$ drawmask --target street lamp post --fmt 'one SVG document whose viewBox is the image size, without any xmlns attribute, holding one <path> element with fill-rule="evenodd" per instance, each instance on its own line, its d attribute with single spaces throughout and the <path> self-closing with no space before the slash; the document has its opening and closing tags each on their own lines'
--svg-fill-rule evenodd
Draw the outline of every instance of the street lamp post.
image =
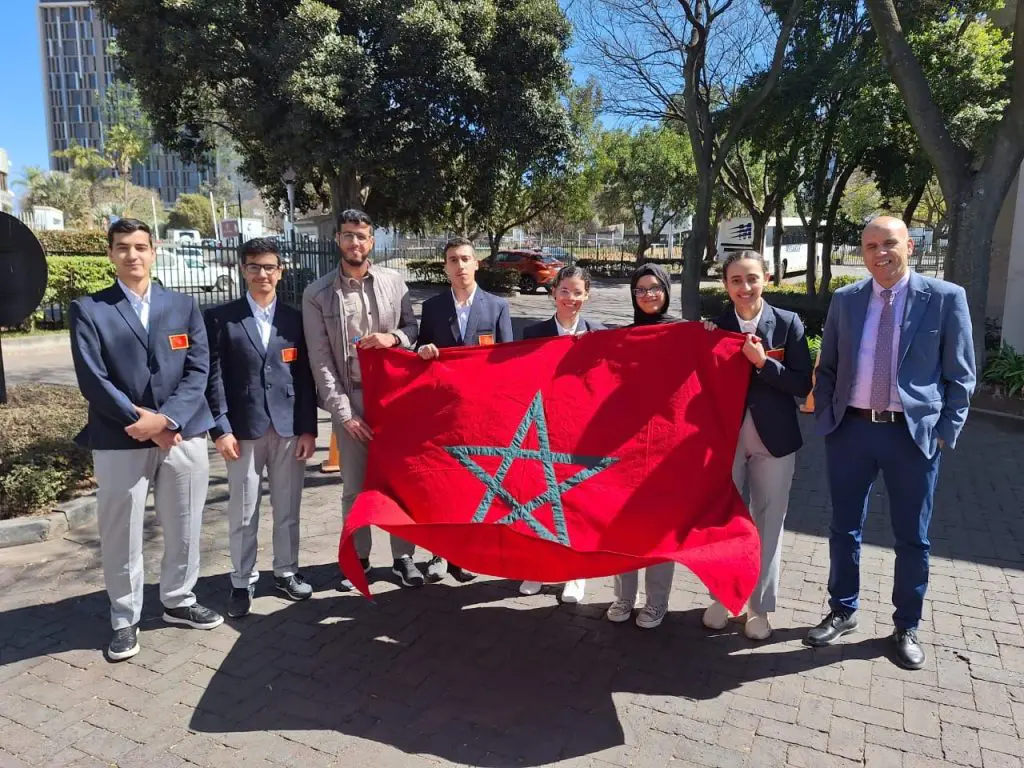
<svg viewBox="0 0 1024 768">
<path fill-rule="evenodd" d="M 288 202 L 288 217 L 290 225 L 291 242 L 293 246 L 295 242 L 294 194 L 296 174 L 293 168 L 289 167 L 282 175 L 282 180 L 285 184 L 287 192 Z"/>
</svg>

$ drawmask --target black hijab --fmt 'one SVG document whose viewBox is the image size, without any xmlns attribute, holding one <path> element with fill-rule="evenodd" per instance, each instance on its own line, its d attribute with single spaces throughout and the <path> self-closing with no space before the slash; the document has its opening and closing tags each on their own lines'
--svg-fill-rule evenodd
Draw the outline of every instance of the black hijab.
<svg viewBox="0 0 1024 768">
<path fill-rule="evenodd" d="M 634 313 L 633 326 L 651 325 L 677 321 L 673 316 L 667 314 L 670 302 L 670 276 L 662 267 L 656 264 L 648 263 L 638 267 L 633 273 L 630 280 L 630 294 L 633 305 Z M 651 275 L 659 282 L 665 293 L 664 303 L 657 314 L 648 314 L 643 311 L 638 304 L 634 291 L 640 279 L 647 275 Z"/>
</svg>

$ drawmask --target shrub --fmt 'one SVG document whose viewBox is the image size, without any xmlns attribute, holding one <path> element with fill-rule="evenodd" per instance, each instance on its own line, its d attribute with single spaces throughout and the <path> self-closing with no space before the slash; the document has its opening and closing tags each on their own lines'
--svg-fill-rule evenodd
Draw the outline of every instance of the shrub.
<svg viewBox="0 0 1024 768">
<path fill-rule="evenodd" d="M 779 288 L 770 285 L 765 292 L 767 300 L 775 307 L 795 312 L 800 316 L 808 336 L 819 336 L 822 332 L 828 306 L 822 307 L 820 298 L 808 296 L 802 286 L 785 284 Z M 731 305 L 724 287 L 701 287 L 701 315 L 705 317 L 714 317 L 725 311 Z"/>
<path fill-rule="evenodd" d="M 285 270 L 277 288 L 277 292 L 285 303 L 295 307 L 301 307 L 302 296 L 306 287 L 317 279 L 317 272 L 313 269 L 301 267 L 297 268 L 293 267 Z"/>
<path fill-rule="evenodd" d="M 91 255 L 106 256 L 107 252 L 106 234 L 99 230 L 74 231 L 62 230 L 42 230 L 34 233 L 48 255 L 60 254 L 67 255 Z"/>
<path fill-rule="evenodd" d="M 821 336 L 817 335 L 808 335 L 807 338 L 808 345 L 811 355 L 813 361 L 820 352 L 822 340 Z"/>
<path fill-rule="evenodd" d="M 431 284 L 446 284 L 448 281 L 447 276 L 444 270 L 444 262 L 439 260 L 411 260 L 407 262 L 407 268 L 412 273 L 414 280 Z"/>
<path fill-rule="evenodd" d="M 576 265 L 587 269 L 593 277 L 614 278 L 618 278 L 629 277 L 635 268 L 635 263 L 631 260 L 624 261 L 609 259 L 600 259 L 582 258 L 575 261 Z"/>
<path fill-rule="evenodd" d="M 481 264 L 477 274 L 477 281 L 481 288 L 491 293 L 508 295 L 516 290 L 519 280 L 519 273 L 514 270 L 495 268 Z"/>
<path fill-rule="evenodd" d="M 1008 396 L 1024 396 L 1024 354 L 1017 353 L 1010 345 L 1005 344 L 994 354 L 990 356 L 983 374 L 983 380 L 996 385 L 1005 391 Z"/>
<path fill-rule="evenodd" d="M 92 464 L 90 452 L 74 443 L 73 439 L 87 421 L 87 406 L 78 391 L 70 387 L 41 384 L 20 384 L 10 388 L 8 404 L 0 406 L 0 520 L 45 510 L 57 502 L 70 498 L 76 490 L 91 487 Z"/>
<path fill-rule="evenodd" d="M 43 300 L 44 305 L 57 304 L 65 308 L 76 298 L 105 288 L 112 284 L 116 274 L 113 264 L 105 257 L 101 258 L 90 256 L 47 256 L 48 273 L 47 287 Z"/>
</svg>

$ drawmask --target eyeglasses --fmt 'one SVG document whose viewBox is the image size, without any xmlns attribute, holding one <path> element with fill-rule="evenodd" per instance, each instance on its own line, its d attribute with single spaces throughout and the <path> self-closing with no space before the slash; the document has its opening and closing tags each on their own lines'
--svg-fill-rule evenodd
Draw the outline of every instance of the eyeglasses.
<svg viewBox="0 0 1024 768">
<path fill-rule="evenodd" d="M 565 299 L 582 300 L 587 296 L 587 292 L 571 292 L 567 289 L 557 289 L 556 294 L 558 298 Z"/>
<path fill-rule="evenodd" d="M 264 272 L 269 276 L 276 274 L 280 269 L 279 265 L 246 264 L 244 268 L 246 273 L 252 276 L 256 276 L 263 272 Z"/>
<path fill-rule="evenodd" d="M 340 234 L 342 240 L 348 243 L 356 242 L 361 244 L 366 242 L 373 236 L 360 233 L 344 232 Z"/>
<path fill-rule="evenodd" d="M 635 297 L 640 298 L 646 296 L 656 297 L 664 294 L 664 289 L 660 286 L 652 286 L 654 287 L 642 288 L 639 287 L 632 290 Z"/>
</svg>

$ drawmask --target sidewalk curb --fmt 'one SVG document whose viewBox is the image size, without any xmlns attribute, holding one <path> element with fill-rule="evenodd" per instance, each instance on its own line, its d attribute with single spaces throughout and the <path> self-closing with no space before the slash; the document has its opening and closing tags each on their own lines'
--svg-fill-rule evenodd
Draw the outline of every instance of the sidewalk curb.
<svg viewBox="0 0 1024 768">
<path fill-rule="evenodd" d="M 54 333 L 37 336 L 11 337 L 5 334 L 0 339 L 0 343 L 6 351 L 43 349 L 60 346 L 70 346 L 70 334 L 58 334 Z"/>
<path fill-rule="evenodd" d="M 62 537 L 68 531 L 89 525 L 96 517 L 97 503 L 95 493 L 57 505 L 53 513 L 32 517 L 16 518 L 0 521 L 0 549 L 28 544 L 32 544 Z"/>
</svg>

